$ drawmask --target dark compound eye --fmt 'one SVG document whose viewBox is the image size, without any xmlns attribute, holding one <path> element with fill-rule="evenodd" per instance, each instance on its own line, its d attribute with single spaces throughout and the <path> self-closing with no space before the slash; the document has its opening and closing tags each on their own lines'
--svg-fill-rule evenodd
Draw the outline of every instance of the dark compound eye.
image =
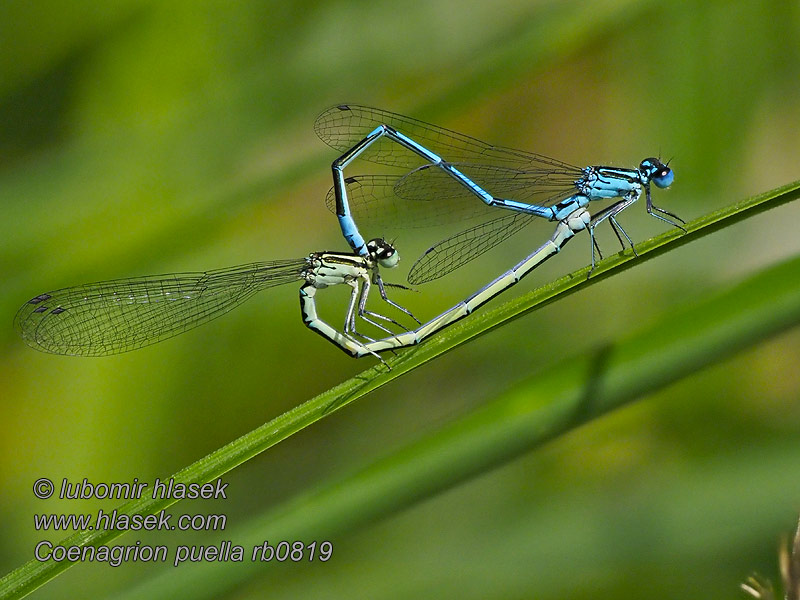
<svg viewBox="0 0 800 600">
<path fill-rule="evenodd" d="M 392 245 L 381 238 L 376 238 L 369 241 L 367 245 L 368 251 L 378 257 L 391 257 L 396 251 Z"/>
<path fill-rule="evenodd" d="M 377 260 L 380 266 L 390 268 L 396 266 L 399 261 L 399 255 L 393 245 L 382 238 L 377 238 L 370 240 L 367 244 L 367 248 L 370 256 Z"/>
</svg>

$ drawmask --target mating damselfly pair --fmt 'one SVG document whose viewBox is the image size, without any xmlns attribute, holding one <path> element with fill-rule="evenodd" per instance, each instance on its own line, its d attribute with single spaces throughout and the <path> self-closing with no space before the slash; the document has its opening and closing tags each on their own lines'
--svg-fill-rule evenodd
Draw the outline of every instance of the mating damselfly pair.
<svg viewBox="0 0 800 600">
<path fill-rule="evenodd" d="M 94 356 L 115 354 L 147 346 L 193 328 L 226 313 L 265 288 L 300 280 L 301 315 L 305 324 L 356 358 L 414 345 L 460 319 L 515 283 L 561 249 L 575 234 L 585 229 L 589 231 L 592 270 L 600 253 L 593 230 L 608 220 L 622 247 L 635 245 L 615 217 L 645 194 L 647 213 L 680 229 L 681 218 L 652 204 L 650 184 L 666 189 L 673 181 L 673 170 L 657 158 L 644 159 L 636 170 L 603 166 L 578 167 L 538 154 L 497 146 L 431 124 L 383 110 L 355 105 L 338 105 L 319 115 L 314 128 L 321 139 L 343 154 L 332 163 L 333 186 L 327 198 L 352 252 L 314 252 L 306 258 L 248 264 L 213 271 L 130 278 L 87 284 L 38 295 L 22 306 L 14 322 L 28 344 L 40 350 L 60 354 Z M 537 220 L 556 222 L 554 234 L 521 262 L 442 314 L 423 324 L 406 309 L 389 299 L 379 269 L 397 266 L 399 255 L 393 245 L 378 237 L 366 242 L 356 221 L 368 224 L 372 218 L 397 220 L 399 226 L 412 215 L 422 223 L 482 216 L 484 221 L 430 247 L 412 266 L 407 280 L 418 285 L 454 271 Z M 316 291 L 336 285 L 348 285 L 352 290 L 341 331 L 317 316 Z M 345 177 L 344 171 L 357 157 L 403 170 L 402 175 L 368 175 Z M 397 320 L 366 308 L 372 285 L 377 286 L 384 301 L 418 325 L 410 330 Z M 358 319 L 370 325 L 384 336 L 375 340 L 358 330 Z M 587 209 L 591 202 L 604 200 L 612 203 L 593 214 Z"/>
</svg>

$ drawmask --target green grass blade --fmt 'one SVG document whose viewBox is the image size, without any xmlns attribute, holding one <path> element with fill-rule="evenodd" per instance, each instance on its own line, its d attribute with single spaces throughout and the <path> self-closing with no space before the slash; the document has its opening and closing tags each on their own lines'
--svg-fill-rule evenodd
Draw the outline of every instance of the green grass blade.
<svg viewBox="0 0 800 600">
<path fill-rule="evenodd" d="M 587 281 L 588 268 L 582 269 L 498 307 L 467 319 L 417 348 L 409 349 L 390 361 L 392 371 L 378 365 L 298 406 L 178 472 L 173 476 L 176 482 L 207 482 L 215 479 L 291 435 L 407 372 L 480 335 L 560 296 L 582 288 L 630 266 L 634 257 L 630 250 L 601 262 L 592 278 Z M 795 182 L 695 220 L 686 226 L 688 233 L 672 230 L 638 246 L 639 260 L 645 260 L 748 217 L 793 200 L 800 194 L 800 182 Z M 70 567 L 71 563 L 41 562 L 32 559 L 0 580 L 0 598 L 21 598 Z M 698 363 L 729 355 L 729 350 L 719 345 L 709 346 L 691 330 L 675 329 L 686 337 L 673 340 L 678 348 L 678 358 L 694 356 Z M 563 430 L 563 402 L 554 402 L 551 396 L 542 396 L 544 415 L 536 418 L 548 439 Z M 643 392 L 627 380 L 624 371 L 612 376 L 610 368 L 618 358 L 621 346 L 608 356 L 601 356 L 605 362 L 603 386 L 627 384 L 628 392 L 613 397 L 616 403 L 621 396 L 627 399 Z M 772 330 L 769 322 L 757 319 L 748 322 L 732 321 L 715 322 L 722 332 L 742 332 L 759 339 Z M 60 543 L 66 546 L 105 545 L 121 534 L 114 531 L 83 531 L 67 537 Z M 120 514 L 150 514 L 169 507 L 176 501 L 144 499 L 126 503 L 117 509 Z M 672 380 L 693 366 L 684 362 L 675 365 L 667 360 L 660 365 L 660 375 L 651 375 L 650 384 Z M 789 302 L 779 303 L 777 291 L 763 298 L 774 318 L 785 317 L 781 325 L 785 328 L 794 316 L 777 309 Z M 794 276 L 785 279 L 769 280 L 769 284 L 789 286 L 800 279 Z M 589 372 L 600 358 L 592 358 L 588 364 L 577 367 L 571 372 Z M 653 354 L 644 347 L 641 355 L 631 359 L 641 361 Z M 607 401 L 595 400 L 592 406 L 603 407 Z M 519 427 L 527 423 L 520 415 L 512 415 L 520 418 Z M 553 383 L 549 374 L 543 381 Z"/>
</svg>

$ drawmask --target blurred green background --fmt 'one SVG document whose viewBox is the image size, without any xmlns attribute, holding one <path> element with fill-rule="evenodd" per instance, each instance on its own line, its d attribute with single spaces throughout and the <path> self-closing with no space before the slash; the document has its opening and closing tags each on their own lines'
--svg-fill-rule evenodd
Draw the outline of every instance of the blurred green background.
<svg viewBox="0 0 800 600">
<path fill-rule="evenodd" d="M 199 270 L 345 248 L 336 222 L 324 205 L 334 153 L 311 130 L 315 116 L 333 103 L 356 102 L 401 112 L 500 144 L 549 154 L 572 163 L 635 166 L 646 156 L 670 157 L 677 177 L 670 191 L 656 190 L 656 202 L 688 220 L 797 178 L 800 131 L 800 5 L 796 2 L 515 1 L 479 2 L 161 2 L 130 0 L 122 2 L 5 2 L 0 5 L 0 228 L 2 381 L 0 567 L 3 574 L 32 557 L 34 543 L 45 536 L 33 529 L 34 512 L 83 512 L 114 503 L 37 501 L 30 490 L 35 478 L 125 482 L 163 477 L 372 364 L 371 359 L 353 360 L 302 327 L 295 285 L 270 290 L 218 321 L 156 346 L 116 357 L 88 359 L 44 355 L 27 348 L 10 327 L 15 310 L 32 295 L 76 283 L 152 273 Z M 793 331 L 579 430 L 511 464 L 359 531 L 333 539 L 335 556 L 326 565 L 285 565 L 232 591 L 229 598 L 719 598 L 744 597 L 737 584 L 754 569 L 775 577 L 778 535 L 791 530 L 800 507 L 800 332 Z M 799 207 L 789 205 L 669 253 L 514 322 L 437 360 L 293 437 L 227 475 L 229 500 L 186 508 L 229 515 L 229 530 L 311 487 L 359 469 L 471 410 L 523 376 L 639 329 L 764 267 L 800 252 Z M 475 270 L 393 297 L 422 316 L 433 316 L 517 261 L 551 233 L 546 223 L 529 238 L 512 241 L 481 259 Z M 80 564 L 35 593 L 37 598 L 103 598 L 171 567 L 143 564 L 113 567 Z M 511 292 L 516 295 L 588 262 L 588 242 L 581 237 Z M 395 238 L 405 259 L 393 280 L 401 282 L 416 255 L 442 236 L 437 230 L 367 232 Z M 620 219 L 635 241 L 665 229 L 640 205 Z M 194 538 L 170 534 L 126 535 L 115 542 L 177 544 Z M 320 293 L 328 316 L 340 318 L 346 293 Z M 615 240 L 603 231 L 602 246 L 616 252 Z"/>
</svg>

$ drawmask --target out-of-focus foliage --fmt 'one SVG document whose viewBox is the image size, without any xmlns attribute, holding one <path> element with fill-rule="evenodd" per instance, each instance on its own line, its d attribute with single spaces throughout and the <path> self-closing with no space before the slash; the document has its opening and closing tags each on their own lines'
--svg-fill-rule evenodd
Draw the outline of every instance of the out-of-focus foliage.
<svg viewBox="0 0 800 600">
<path fill-rule="evenodd" d="M 3 539 L 0 548 L 4 573 L 30 558 L 36 540 L 62 537 L 33 531 L 33 513 L 86 512 L 106 503 L 34 499 L 30 489 L 35 478 L 152 482 L 364 368 L 302 327 L 293 286 L 272 290 L 216 322 L 152 348 L 101 360 L 36 354 L 15 337 L 10 322 L 18 306 L 36 293 L 82 282 L 151 273 L 198 270 L 345 248 L 335 220 L 324 207 L 333 152 L 315 138 L 310 124 L 330 104 L 351 100 L 417 116 L 495 143 L 547 153 L 577 164 L 635 165 L 646 156 L 670 157 L 677 176 L 671 191 L 656 190 L 658 203 L 688 219 L 796 178 L 800 132 L 800 7 L 791 2 L 429 2 L 408 7 L 389 2 L 129 2 L 3 3 L 0 14 L 0 264 L 5 282 L 0 293 L 2 410 L 0 430 Z M 256 578 L 235 597 L 641 598 L 730 597 L 752 569 L 774 577 L 774 541 L 794 520 L 798 501 L 800 337 L 794 332 L 569 435 L 543 450 L 374 526 L 334 540 L 334 559 L 324 565 L 286 568 L 267 587 Z M 326 480 L 357 469 L 486 401 L 508 384 L 569 356 L 624 336 L 745 274 L 798 252 L 797 208 L 787 206 L 636 268 L 473 342 L 305 431 L 229 475 L 229 499 L 181 510 L 226 513 L 234 525 Z M 395 297 L 422 316 L 432 316 L 515 262 L 550 233 L 545 223 L 529 238 L 507 243 L 467 272 Z M 152 564 L 79 565 L 37 593 L 40 598 L 102 597 L 158 572 Z M 576 241 L 511 294 L 588 262 L 588 241 Z M 446 231 L 374 231 L 396 239 L 404 259 L 395 280 L 402 281 L 413 259 Z M 664 229 L 637 205 L 621 219 L 637 241 Z M 118 542 L 184 543 L 198 538 L 174 532 L 143 536 L 133 532 Z M 346 296 L 335 289 L 323 296 L 327 316 L 339 320 Z M 605 230 L 600 243 L 613 251 L 614 237 Z"/>
</svg>

